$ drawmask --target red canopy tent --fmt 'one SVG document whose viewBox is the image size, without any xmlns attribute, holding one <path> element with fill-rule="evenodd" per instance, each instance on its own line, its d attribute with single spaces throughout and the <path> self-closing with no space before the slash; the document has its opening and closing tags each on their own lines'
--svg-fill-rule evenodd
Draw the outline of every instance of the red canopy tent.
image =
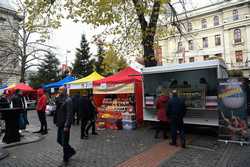
<svg viewBox="0 0 250 167">
<path fill-rule="evenodd" d="M 23 83 L 17 83 L 19 84 L 14 84 L 6 88 L 8 90 L 18 90 L 18 89 L 24 92 L 31 92 L 35 91 L 33 88 Z"/>
<path fill-rule="evenodd" d="M 133 93 L 135 98 L 136 117 L 136 121 L 139 125 L 142 123 L 143 119 L 143 105 L 142 84 L 142 78 L 141 73 L 137 71 L 130 67 L 128 67 L 113 75 L 100 80 L 94 81 L 93 84 L 93 93 L 96 94 L 120 94 Z"/>
</svg>

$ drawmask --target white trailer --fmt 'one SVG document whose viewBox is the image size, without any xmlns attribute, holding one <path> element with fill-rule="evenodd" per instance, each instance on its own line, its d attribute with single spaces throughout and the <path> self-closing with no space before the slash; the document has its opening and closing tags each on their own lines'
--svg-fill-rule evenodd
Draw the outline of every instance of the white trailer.
<svg viewBox="0 0 250 167">
<path fill-rule="evenodd" d="M 184 122 L 187 124 L 205 125 L 212 126 L 218 126 L 218 113 L 216 108 L 210 108 L 206 107 L 206 100 L 210 98 L 217 98 L 217 93 L 218 79 L 228 78 L 227 68 L 224 62 L 219 60 L 208 60 L 210 61 L 195 62 L 191 63 L 179 64 L 171 64 L 162 66 L 150 67 L 143 68 L 142 70 L 144 89 L 144 105 L 143 103 L 144 111 L 144 120 L 153 121 L 157 121 L 156 113 L 155 102 L 159 93 L 159 89 L 162 87 L 167 87 L 168 89 L 170 84 L 174 79 L 179 83 L 179 89 L 184 81 L 190 85 L 190 90 L 197 91 L 189 94 L 192 96 L 198 92 L 201 78 L 205 79 L 207 83 L 207 87 L 205 91 L 205 101 L 203 106 L 196 106 L 196 102 L 191 99 L 191 103 L 194 102 L 193 106 L 187 108 L 187 113 L 185 117 Z"/>
</svg>

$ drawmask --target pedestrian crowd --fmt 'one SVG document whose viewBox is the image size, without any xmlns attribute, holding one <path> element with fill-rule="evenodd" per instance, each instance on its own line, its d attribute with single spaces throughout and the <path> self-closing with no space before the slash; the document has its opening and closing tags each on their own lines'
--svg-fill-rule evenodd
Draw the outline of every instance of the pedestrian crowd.
<svg viewBox="0 0 250 167">
<path fill-rule="evenodd" d="M 57 132 L 57 143 L 63 147 L 63 160 L 66 164 L 70 158 L 76 153 L 75 149 L 69 144 L 70 140 L 70 133 L 71 125 L 79 125 L 81 122 L 80 131 L 80 139 L 89 139 L 89 132 L 91 128 L 92 135 L 97 135 L 95 123 L 97 118 L 97 112 L 95 103 L 92 95 L 89 95 L 88 92 L 82 92 L 82 96 L 79 91 L 72 96 L 68 96 L 65 87 L 60 87 L 57 95 L 55 101 L 56 108 L 53 121 L 56 125 L 58 129 Z M 168 127 L 170 127 L 171 140 L 170 145 L 177 146 L 177 135 L 180 134 L 181 146 L 185 149 L 185 138 L 183 118 L 185 115 L 186 111 L 184 99 L 178 97 L 176 89 L 174 89 L 169 93 L 164 89 L 162 89 L 156 103 L 158 121 L 155 134 L 155 138 L 158 138 L 161 131 L 163 132 L 163 136 L 166 140 L 167 136 Z M 2 142 L 10 143 L 20 141 L 21 133 L 19 131 L 25 129 L 28 123 L 27 112 L 27 108 L 25 104 L 25 99 L 21 90 L 17 90 L 10 97 L 6 91 L 0 99 L 0 108 L 4 109 L 9 112 L 1 112 L 6 125 L 5 135 Z M 48 132 L 46 117 L 46 107 L 49 100 L 49 96 L 44 89 L 37 89 L 37 100 L 36 109 L 39 121 L 40 121 L 40 130 L 33 132 L 36 133 L 40 133 L 45 136 Z"/>
</svg>

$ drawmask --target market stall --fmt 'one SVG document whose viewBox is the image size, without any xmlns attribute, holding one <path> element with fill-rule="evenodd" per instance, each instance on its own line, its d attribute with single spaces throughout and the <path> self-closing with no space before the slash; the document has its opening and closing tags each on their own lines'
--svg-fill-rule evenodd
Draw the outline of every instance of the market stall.
<svg viewBox="0 0 250 167">
<path fill-rule="evenodd" d="M 118 129 L 122 128 L 127 129 L 133 129 L 137 126 L 141 124 L 143 120 L 142 99 L 142 82 L 141 73 L 137 71 L 130 67 L 128 67 L 113 75 L 100 80 L 94 81 L 93 84 L 93 91 L 94 97 L 97 107 L 99 113 L 99 117 L 97 121 L 97 126 L 105 128 Z"/>
<path fill-rule="evenodd" d="M 36 97 L 36 90 L 35 90 L 31 87 L 30 86 L 23 83 L 16 83 L 18 84 L 13 84 L 5 88 L 5 91 L 8 91 L 9 94 L 13 94 L 15 91 L 16 90 L 20 90 L 24 93 L 23 94 L 25 101 L 25 105 L 26 109 L 31 110 L 35 109 L 36 100 L 37 99 L 33 97 Z"/>
<path fill-rule="evenodd" d="M 63 79 L 59 81 L 51 83 L 48 84 L 43 87 L 44 89 L 49 90 L 50 88 L 51 93 L 54 93 L 56 88 L 57 89 L 60 87 L 65 85 L 67 83 L 75 80 L 77 79 L 73 76 L 68 76 Z"/>
<path fill-rule="evenodd" d="M 103 79 L 104 77 L 99 74 L 95 71 L 94 72 L 87 76 L 83 78 L 70 82 L 66 83 L 67 87 L 68 94 L 70 94 L 71 95 L 77 93 L 75 92 L 80 92 L 81 94 L 84 90 L 88 89 L 92 89 L 93 87 L 93 81 Z"/>
<path fill-rule="evenodd" d="M 181 64 L 174 64 L 162 66 L 144 68 L 142 71 L 144 84 L 144 120 L 156 121 L 156 110 L 155 103 L 161 89 L 164 88 L 170 92 L 171 90 L 176 89 L 179 96 L 185 98 L 185 102 L 188 110 L 184 122 L 187 124 L 207 125 L 212 126 L 218 126 L 218 115 L 217 108 L 218 104 L 217 99 L 217 90 L 219 79 L 226 78 L 228 77 L 226 69 L 226 65 L 222 61 L 216 60 L 209 61 Z"/>
</svg>

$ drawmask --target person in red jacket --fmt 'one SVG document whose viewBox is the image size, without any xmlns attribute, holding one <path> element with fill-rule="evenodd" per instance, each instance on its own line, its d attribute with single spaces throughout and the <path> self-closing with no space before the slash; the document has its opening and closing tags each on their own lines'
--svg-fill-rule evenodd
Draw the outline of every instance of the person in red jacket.
<svg viewBox="0 0 250 167">
<path fill-rule="evenodd" d="M 41 124 L 41 127 L 39 131 L 35 132 L 36 133 L 47 134 L 47 128 L 46 113 L 45 113 L 47 102 L 47 95 L 46 97 L 45 93 L 43 89 L 38 89 L 37 91 L 38 99 L 36 108 L 38 115 L 39 120 Z"/>
<path fill-rule="evenodd" d="M 158 138 L 158 136 L 161 130 L 162 132 L 163 130 L 163 135 L 166 140 L 167 136 L 167 125 L 169 121 L 168 122 L 166 107 L 169 100 L 169 96 L 167 95 L 167 91 L 164 89 L 162 89 L 160 95 L 157 100 L 156 102 L 157 114 L 157 119 L 160 121 L 156 123 L 158 124 L 156 128 L 155 138 Z"/>
</svg>

